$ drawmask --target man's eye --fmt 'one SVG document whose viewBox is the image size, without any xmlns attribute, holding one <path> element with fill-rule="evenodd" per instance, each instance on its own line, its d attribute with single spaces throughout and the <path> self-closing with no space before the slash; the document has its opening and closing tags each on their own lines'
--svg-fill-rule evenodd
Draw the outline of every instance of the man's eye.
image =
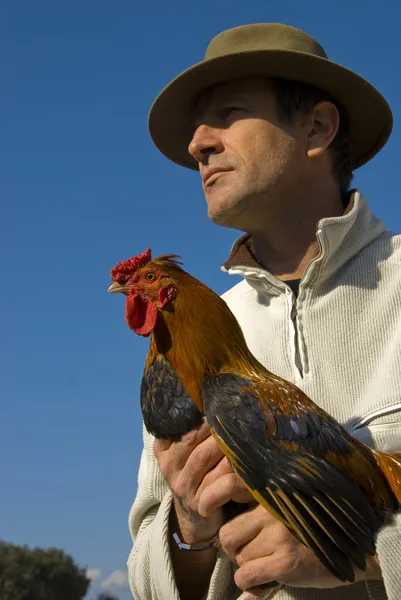
<svg viewBox="0 0 401 600">
<path fill-rule="evenodd" d="M 226 106 L 228 107 L 224 107 L 221 111 L 221 117 L 224 119 L 226 119 L 233 115 L 235 113 L 242 110 L 240 107 L 236 106 Z"/>
</svg>

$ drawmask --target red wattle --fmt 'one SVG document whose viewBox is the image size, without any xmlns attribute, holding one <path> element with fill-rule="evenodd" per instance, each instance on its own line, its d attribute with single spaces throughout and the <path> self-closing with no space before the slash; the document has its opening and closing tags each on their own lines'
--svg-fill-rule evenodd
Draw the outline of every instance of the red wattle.
<svg viewBox="0 0 401 600">
<path fill-rule="evenodd" d="M 156 325 L 157 315 L 157 308 L 152 303 L 144 301 L 138 294 L 131 292 L 127 297 L 125 309 L 125 317 L 128 325 L 137 335 L 148 336 L 152 331 Z"/>
</svg>

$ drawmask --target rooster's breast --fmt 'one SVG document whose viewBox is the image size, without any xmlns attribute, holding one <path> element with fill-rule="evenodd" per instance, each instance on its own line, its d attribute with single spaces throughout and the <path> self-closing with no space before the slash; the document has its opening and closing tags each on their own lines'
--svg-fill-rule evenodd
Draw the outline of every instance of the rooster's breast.
<svg viewBox="0 0 401 600">
<path fill-rule="evenodd" d="M 192 401 L 179 377 L 165 356 L 159 354 L 144 373 L 141 386 L 141 406 L 144 423 L 148 431 L 158 439 L 167 439 L 177 442 L 187 433 L 193 429 L 198 428 L 203 422 L 203 415 Z"/>
</svg>

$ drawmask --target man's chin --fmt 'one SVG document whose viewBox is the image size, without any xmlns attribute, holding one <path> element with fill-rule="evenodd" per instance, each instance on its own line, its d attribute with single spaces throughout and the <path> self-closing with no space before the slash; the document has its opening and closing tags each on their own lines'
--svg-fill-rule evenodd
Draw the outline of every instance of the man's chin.
<svg viewBox="0 0 401 600">
<path fill-rule="evenodd" d="M 242 212 L 238 205 L 231 205 L 229 206 L 222 206 L 218 207 L 216 206 L 208 208 L 208 218 L 215 224 L 219 226 L 241 230 L 243 230 L 241 226 L 242 218 L 241 219 Z"/>
</svg>

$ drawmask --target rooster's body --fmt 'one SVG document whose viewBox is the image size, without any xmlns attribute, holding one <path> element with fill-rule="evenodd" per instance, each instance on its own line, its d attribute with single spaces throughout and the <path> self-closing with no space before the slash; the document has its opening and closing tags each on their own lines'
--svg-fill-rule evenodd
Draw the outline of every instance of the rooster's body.
<svg viewBox="0 0 401 600">
<path fill-rule="evenodd" d="M 401 456 L 382 453 L 371 449 L 350 436 L 338 423 L 294 385 L 273 374 L 257 361 L 248 348 L 239 325 L 224 301 L 207 287 L 184 271 L 171 255 L 151 260 L 149 250 L 142 255 L 118 265 L 112 271 L 113 284 L 110 291 L 122 291 L 127 294 L 126 317 L 128 325 L 139 335 L 152 335 L 141 388 L 141 402 L 144 421 L 148 431 L 156 437 L 177 441 L 186 433 L 201 424 L 205 415 L 218 445 L 255 499 L 283 523 L 303 543 L 312 550 L 329 571 L 343 581 L 354 581 L 354 567 L 366 569 L 366 556 L 375 554 L 375 537 L 378 531 L 401 506 Z"/>
</svg>

